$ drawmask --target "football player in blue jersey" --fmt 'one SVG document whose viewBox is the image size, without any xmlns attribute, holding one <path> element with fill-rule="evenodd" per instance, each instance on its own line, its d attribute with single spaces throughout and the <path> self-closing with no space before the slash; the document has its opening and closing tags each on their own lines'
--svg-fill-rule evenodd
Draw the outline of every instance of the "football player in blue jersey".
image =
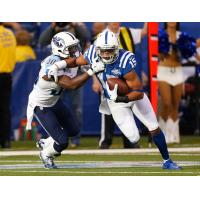
<svg viewBox="0 0 200 200">
<path fill-rule="evenodd" d="M 105 64 L 105 69 L 103 72 L 95 73 L 100 82 L 102 86 L 104 94 L 105 99 L 102 101 L 99 109 L 101 113 L 106 114 L 112 114 L 115 121 L 118 126 L 125 136 L 133 143 L 137 143 L 140 138 L 138 129 L 136 125 L 133 112 L 137 117 L 148 129 L 156 146 L 157 146 L 162 156 L 163 160 L 163 169 L 174 170 L 179 170 L 182 168 L 179 166 L 170 159 L 164 135 L 162 131 L 159 127 L 156 117 L 150 102 L 147 96 L 142 90 L 142 85 L 134 69 L 138 66 L 137 65 L 134 54 L 130 52 L 123 49 L 119 49 L 119 43 L 118 39 L 115 34 L 107 30 L 99 34 L 95 46 L 91 45 L 87 51 L 82 55 L 76 59 L 76 64 L 80 65 L 84 65 L 88 63 L 93 64 L 91 63 L 96 62 L 97 59 Z M 130 89 L 129 93 L 123 96 L 119 96 L 117 93 L 118 85 L 116 84 L 113 90 L 110 90 L 106 80 L 113 77 L 121 79 L 125 81 Z"/>
<path fill-rule="evenodd" d="M 100 71 L 104 70 L 104 64 L 101 62 L 93 62 L 90 69 L 77 77 L 77 72 L 78 68 L 76 65 L 75 58 L 80 56 L 79 40 L 72 34 L 68 32 L 60 32 L 53 37 L 51 42 L 52 54 L 43 60 L 41 64 L 41 68 L 33 89 L 29 96 L 27 111 L 27 130 L 31 130 L 31 122 L 34 116 L 44 129 L 49 136 L 47 139 L 42 139 L 38 141 L 37 145 L 40 149 L 40 156 L 45 168 L 57 168 L 53 161 L 56 156 L 60 155 L 63 150 L 68 147 L 68 138 L 77 135 L 79 132 L 79 128 L 73 115 L 70 110 L 64 105 L 60 99 L 60 95 L 64 89 L 75 89 L 84 84 L 88 78 Z"/>
</svg>

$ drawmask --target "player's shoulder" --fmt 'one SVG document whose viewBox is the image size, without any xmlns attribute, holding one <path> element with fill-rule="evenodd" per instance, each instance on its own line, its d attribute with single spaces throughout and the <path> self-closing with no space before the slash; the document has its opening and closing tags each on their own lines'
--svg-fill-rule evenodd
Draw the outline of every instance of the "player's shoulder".
<svg viewBox="0 0 200 200">
<path fill-rule="evenodd" d="M 129 64 L 133 64 L 134 66 L 136 62 L 135 58 L 135 54 L 129 51 L 122 49 L 120 49 L 119 54 L 119 66 L 120 68 L 124 68 Z"/>
<path fill-rule="evenodd" d="M 53 55 L 51 55 L 47 57 L 41 62 L 41 66 L 43 67 L 44 66 L 48 66 L 52 65 L 56 62 L 61 60 L 62 59 L 58 56 L 51 54 Z"/>
<path fill-rule="evenodd" d="M 84 54 L 84 58 L 90 63 L 92 63 L 92 62 L 96 56 L 96 54 L 95 47 L 96 49 L 95 45 L 90 45 L 90 47 L 86 50 Z"/>
<path fill-rule="evenodd" d="M 95 45 L 93 43 L 92 46 L 91 44 L 85 52 L 84 55 L 87 55 L 93 52 L 94 50 L 95 52 Z"/>
</svg>

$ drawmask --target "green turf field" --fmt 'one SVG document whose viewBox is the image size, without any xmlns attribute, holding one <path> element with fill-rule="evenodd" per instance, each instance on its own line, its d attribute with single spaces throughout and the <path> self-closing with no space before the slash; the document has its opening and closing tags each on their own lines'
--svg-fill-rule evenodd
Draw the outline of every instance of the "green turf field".
<svg viewBox="0 0 200 200">
<path fill-rule="evenodd" d="M 171 158 L 184 167 L 182 171 L 170 171 L 162 170 L 161 166 L 162 164 L 162 160 L 160 154 L 153 148 L 147 148 L 147 138 L 142 136 L 141 143 L 141 148 L 139 151 L 135 150 L 127 151 L 122 149 L 121 138 L 115 138 L 111 151 L 97 150 L 98 138 L 82 138 L 81 142 L 81 146 L 74 150 L 70 149 L 64 153 L 61 157 L 57 158 L 55 162 L 59 168 L 50 170 L 44 169 L 38 156 L 38 152 L 35 146 L 35 142 L 27 141 L 13 142 L 11 150 L 0 150 L 0 176 L 57 176 L 105 176 L 159 176 L 193 176 L 200 175 L 200 151 L 198 147 L 200 147 L 200 136 L 186 137 L 182 137 L 182 143 L 179 145 L 175 144 L 173 145 L 169 145 L 171 154 Z M 11 155 L 13 152 L 17 154 L 15 156 Z M 191 147 L 197 148 L 190 151 Z M 25 154 L 21 154 L 21 152 L 25 152 Z"/>
</svg>

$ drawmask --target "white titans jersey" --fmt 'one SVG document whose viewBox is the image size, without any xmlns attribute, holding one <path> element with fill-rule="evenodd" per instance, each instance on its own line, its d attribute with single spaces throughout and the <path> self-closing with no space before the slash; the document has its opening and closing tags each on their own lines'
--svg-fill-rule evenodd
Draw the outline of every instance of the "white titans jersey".
<svg viewBox="0 0 200 200">
<path fill-rule="evenodd" d="M 52 81 L 47 81 L 42 78 L 45 75 L 47 75 L 48 71 L 52 65 L 56 62 L 61 60 L 60 57 L 53 55 L 51 55 L 49 56 L 41 62 L 41 67 L 38 78 L 37 79 L 35 82 L 34 87 L 32 91 L 29 96 L 29 103 L 31 103 L 35 105 L 35 106 L 50 107 L 56 104 L 63 90 L 63 88 L 62 88 L 54 82 Z M 65 75 L 71 78 L 75 77 L 77 74 L 78 67 L 74 68 L 66 68 L 62 70 L 59 70 L 58 74 L 59 76 L 64 75 Z"/>
</svg>

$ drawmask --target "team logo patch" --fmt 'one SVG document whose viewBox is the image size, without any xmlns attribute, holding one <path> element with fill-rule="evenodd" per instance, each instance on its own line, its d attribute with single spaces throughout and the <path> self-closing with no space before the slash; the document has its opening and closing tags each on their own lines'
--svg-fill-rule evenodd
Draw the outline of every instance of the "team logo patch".
<svg viewBox="0 0 200 200">
<path fill-rule="evenodd" d="M 116 76 L 120 76 L 121 74 L 121 72 L 117 69 L 113 69 L 111 72 Z"/>
<path fill-rule="evenodd" d="M 56 46 L 60 48 L 64 46 L 64 40 L 63 39 L 56 36 L 53 37 L 53 42 Z"/>
</svg>

